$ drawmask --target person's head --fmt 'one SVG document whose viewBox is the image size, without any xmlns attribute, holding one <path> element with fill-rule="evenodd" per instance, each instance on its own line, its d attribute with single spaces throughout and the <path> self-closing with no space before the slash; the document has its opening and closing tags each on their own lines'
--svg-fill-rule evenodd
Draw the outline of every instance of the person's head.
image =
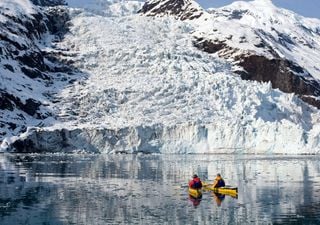
<svg viewBox="0 0 320 225">
<path fill-rule="evenodd" d="M 196 178 L 198 177 L 197 174 L 195 174 L 191 177 Z"/>
<path fill-rule="evenodd" d="M 219 173 L 218 172 L 217 177 L 221 177 L 221 174 Z"/>
</svg>

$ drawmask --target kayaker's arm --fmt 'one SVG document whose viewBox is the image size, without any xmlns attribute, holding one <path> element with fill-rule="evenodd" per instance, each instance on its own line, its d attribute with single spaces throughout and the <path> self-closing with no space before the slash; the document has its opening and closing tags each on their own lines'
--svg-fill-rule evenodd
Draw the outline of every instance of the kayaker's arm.
<svg viewBox="0 0 320 225">
<path fill-rule="evenodd" d="M 218 180 L 216 179 L 215 178 L 213 185 L 211 186 L 215 187 L 218 183 Z"/>
<path fill-rule="evenodd" d="M 205 187 L 209 186 L 209 184 L 205 182 L 202 182 L 202 186 Z"/>
</svg>

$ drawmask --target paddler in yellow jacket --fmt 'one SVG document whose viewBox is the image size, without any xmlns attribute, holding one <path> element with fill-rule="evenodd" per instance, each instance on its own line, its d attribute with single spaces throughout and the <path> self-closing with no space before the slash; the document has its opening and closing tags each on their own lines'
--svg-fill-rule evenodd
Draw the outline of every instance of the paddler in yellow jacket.
<svg viewBox="0 0 320 225">
<path fill-rule="evenodd" d="M 224 187 L 225 185 L 225 183 L 220 174 L 218 173 L 214 181 L 213 186 L 215 188 Z"/>
</svg>

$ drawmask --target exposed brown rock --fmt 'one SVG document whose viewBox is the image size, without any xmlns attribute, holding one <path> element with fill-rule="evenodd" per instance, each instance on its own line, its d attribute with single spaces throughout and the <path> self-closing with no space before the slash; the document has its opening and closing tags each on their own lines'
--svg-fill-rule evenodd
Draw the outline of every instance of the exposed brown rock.
<svg viewBox="0 0 320 225">
<path fill-rule="evenodd" d="M 214 42 L 207 40 L 206 40 L 202 38 L 198 38 L 199 39 L 195 39 L 197 40 L 193 42 L 194 46 L 208 53 L 215 53 L 227 47 L 227 45 L 225 43 L 221 42 Z"/>
<path fill-rule="evenodd" d="M 238 48 L 233 50 L 223 42 L 207 40 L 198 37 L 194 42 L 194 46 L 208 53 L 218 53 L 218 55 L 224 58 L 228 58 L 233 57 L 235 62 L 245 70 L 235 71 L 237 73 L 245 80 L 252 80 L 262 82 L 271 82 L 273 88 L 277 88 L 286 93 L 295 93 L 304 101 L 320 109 L 320 100 L 314 97 L 320 96 L 320 84 L 303 68 L 291 61 L 281 58 L 270 59 L 264 56 L 259 55 L 255 55 L 251 52 L 246 54 L 234 54 L 235 56 L 228 55 L 226 52 L 239 52 Z"/>
<path fill-rule="evenodd" d="M 253 80 L 263 82 L 271 82 L 273 88 L 278 88 L 282 91 L 288 93 L 295 93 L 298 95 L 308 95 L 319 96 L 320 92 L 320 85 L 313 80 L 306 80 L 305 76 L 297 75 L 305 72 L 304 69 L 290 61 L 283 59 L 269 59 L 263 56 L 254 55 L 250 55 L 244 57 L 240 59 L 239 65 L 244 68 L 245 72 L 241 74 L 241 78 L 247 80 Z"/>
<path fill-rule="evenodd" d="M 312 96 L 300 96 L 301 99 L 306 102 L 310 104 L 311 105 L 312 105 L 318 108 L 319 110 L 320 108 L 320 101 L 319 99 Z"/>
</svg>

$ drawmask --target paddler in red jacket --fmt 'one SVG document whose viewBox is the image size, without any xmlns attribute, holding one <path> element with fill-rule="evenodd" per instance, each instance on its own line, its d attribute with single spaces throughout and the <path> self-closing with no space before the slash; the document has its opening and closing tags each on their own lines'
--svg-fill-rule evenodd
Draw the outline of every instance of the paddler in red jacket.
<svg viewBox="0 0 320 225">
<path fill-rule="evenodd" d="M 189 187 L 195 189 L 201 189 L 202 187 L 202 183 L 199 177 L 195 174 L 194 173 L 193 178 L 189 183 Z"/>
</svg>

